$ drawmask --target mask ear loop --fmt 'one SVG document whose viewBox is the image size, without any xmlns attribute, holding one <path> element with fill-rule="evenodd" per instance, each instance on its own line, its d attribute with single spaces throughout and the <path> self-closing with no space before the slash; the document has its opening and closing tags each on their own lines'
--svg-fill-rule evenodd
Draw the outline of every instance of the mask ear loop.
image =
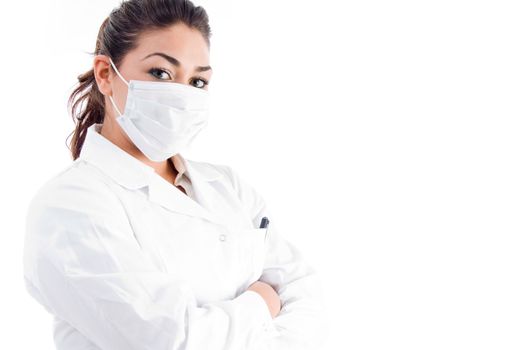
<svg viewBox="0 0 526 350">
<path fill-rule="evenodd" d="M 121 80 L 129 87 L 129 84 L 123 77 L 120 73 L 110 57 L 109 59 L 110 63 Z M 109 96 L 110 101 L 119 114 L 119 116 L 122 116 L 122 113 L 120 112 L 113 99 L 112 96 Z"/>
</svg>

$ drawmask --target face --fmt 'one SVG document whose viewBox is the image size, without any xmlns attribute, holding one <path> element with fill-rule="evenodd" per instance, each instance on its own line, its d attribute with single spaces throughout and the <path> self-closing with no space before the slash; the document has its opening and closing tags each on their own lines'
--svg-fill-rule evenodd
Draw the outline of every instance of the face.
<svg viewBox="0 0 526 350">
<path fill-rule="evenodd" d="M 205 39 L 198 30 L 190 28 L 181 22 L 168 28 L 150 31 L 141 34 L 137 41 L 137 47 L 127 53 L 117 68 L 126 81 L 135 80 L 178 83 L 190 85 L 198 89 L 207 90 L 212 73 L 212 69 L 209 65 L 209 49 Z M 127 86 L 118 76 L 111 67 L 108 56 L 98 54 L 94 59 L 94 73 L 100 91 L 105 97 L 105 107 L 106 113 L 103 128 L 108 133 L 119 132 L 114 119 L 118 115 L 107 96 L 112 96 L 120 112 L 123 113 L 127 96 Z"/>
</svg>

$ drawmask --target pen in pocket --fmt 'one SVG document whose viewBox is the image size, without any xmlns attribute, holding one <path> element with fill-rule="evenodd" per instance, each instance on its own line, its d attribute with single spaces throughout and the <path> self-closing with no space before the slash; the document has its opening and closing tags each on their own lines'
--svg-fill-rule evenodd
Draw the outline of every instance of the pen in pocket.
<svg viewBox="0 0 526 350">
<path fill-rule="evenodd" d="M 269 221 L 270 220 L 266 217 L 263 217 L 261 220 L 261 222 L 259 228 L 265 228 L 265 239 L 266 241 L 267 236 Z"/>
</svg>

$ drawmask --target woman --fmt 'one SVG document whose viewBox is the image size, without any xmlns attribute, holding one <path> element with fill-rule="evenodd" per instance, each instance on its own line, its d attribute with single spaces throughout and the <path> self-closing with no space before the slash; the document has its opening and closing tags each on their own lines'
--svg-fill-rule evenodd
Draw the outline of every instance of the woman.
<svg viewBox="0 0 526 350">
<path fill-rule="evenodd" d="M 183 0 L 129 0 L 121 3 L 102 24 L 98 35 L 92 69 L 79 77 L 79 85 L 70 96 L 71 112 L 77 122 L 71 144 L 73 163 L 43 185 L 33 198 L 28 208 L 24 257 L 24 276 L 28 292 L 54 316 L 54 339 L 57 349 L 171 349 L 318 349 L 325 338 L 326 327 L 321 289 L 317 275 L 298 250 L 278 233 L 262 197 L 228 166 L 185 159 L 182 153 L 208 121 L 208 86 L 212 73 L 209 63 L 210 28 L 205 10 Z"/>
</svg>

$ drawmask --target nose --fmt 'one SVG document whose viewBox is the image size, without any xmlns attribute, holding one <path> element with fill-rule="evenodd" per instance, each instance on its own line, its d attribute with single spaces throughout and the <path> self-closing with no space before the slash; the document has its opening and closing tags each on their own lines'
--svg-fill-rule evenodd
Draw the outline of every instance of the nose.
<svg viewBox="0 0 526 350">
<path fill-rule="evenodd" d="M 191 72 L 182 68 L 179 68 L 176 72 L 176 76 L 174 80 L 174 81 L 178 83 L 190 85 L 189 83 L 191 76 Z"/>
</svg>

